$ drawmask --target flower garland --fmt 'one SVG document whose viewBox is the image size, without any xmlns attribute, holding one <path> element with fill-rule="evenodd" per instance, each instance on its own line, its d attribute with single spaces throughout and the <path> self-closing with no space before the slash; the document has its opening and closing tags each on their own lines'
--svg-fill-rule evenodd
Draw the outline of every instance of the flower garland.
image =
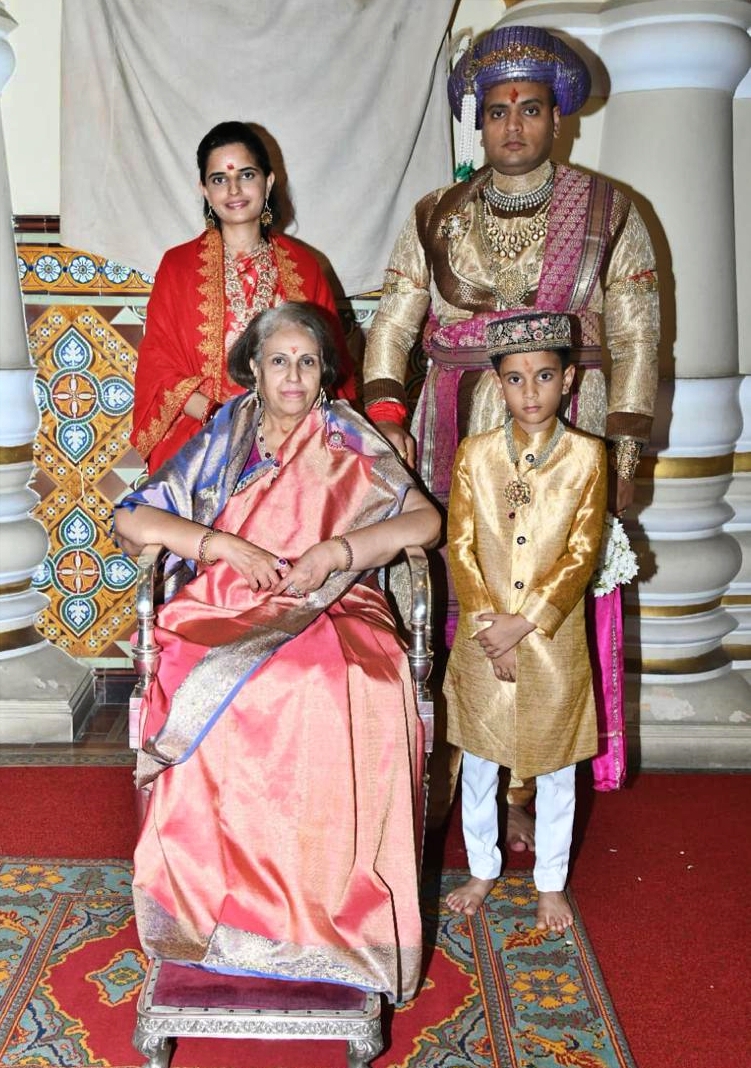
<svg viewBox="0 0 751 1068">
<path fill-rule="evenodd" d="M 598 565 L 591 583 L 591 589 L 595 597 L 602 597 L 611 592 L 618 586 L 630 582 L 638 572 L 638 563 L 636 554 L 631 548 L 627 534 L 620 520 L 607 512 Z"/>
</svg>

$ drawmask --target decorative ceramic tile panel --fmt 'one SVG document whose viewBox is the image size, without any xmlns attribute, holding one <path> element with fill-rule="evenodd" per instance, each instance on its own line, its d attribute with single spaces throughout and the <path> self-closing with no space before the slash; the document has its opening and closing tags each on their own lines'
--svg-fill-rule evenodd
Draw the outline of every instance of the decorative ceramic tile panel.
<svg viewBox="0 0 751 1068">
<path fill-rule="evenodd" d="M 110 321 L 121 309 L 71 305 L 58 305 L 45 309 L 28 323 L 30 351 L 38 370 L 35 388 L 42 421 L 35 444 L 35 463 L 47 478 L 37 481 L 37 491 L 44 494 L 36 514 L 44 524 L 50 539 L 49 554 L 35 577 L 35 585 L 50 598 L 50 605 L 41 617 L 39 627 L 44 636 L 74 656 L 126 662 L 123 646 L 132 631 L 134 566 L 114 545 L 109 535 L 112 505 L 125 491 L 142 464 L 129 443 L 136 350 Z"/>
<path fill-rule="evenodd" d="M 123 294 L 148 296 L 154 278 L 111 260 L 107 260 L 76 250 L 44 244 L 20 244 L 18 248 L 18 268 L 24 294 L 41 293 L 98 296 L 113 294 Z"/>
</svg>

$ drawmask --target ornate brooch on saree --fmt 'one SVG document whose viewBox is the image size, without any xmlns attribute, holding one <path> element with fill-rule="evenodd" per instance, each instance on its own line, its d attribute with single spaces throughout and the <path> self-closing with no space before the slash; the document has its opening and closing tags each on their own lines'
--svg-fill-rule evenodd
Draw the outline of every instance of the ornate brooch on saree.
<svg viewBox="0 0 751 1068">
<path fill-rule="evenodd" d="M 508 419 L 504 425 L 505 437 L 509 460 L 514 466 L 516 473 L 516 478 L 510 481 L 504 488 L 504 496 L 509 505 L 514 508 L 529 504 L 532 499 L 532 493 L 530 485 L 521 476 L 519 472 L 519 457 L 513 435 L 513 419 Z M 564 433 L 564 424 L 556 418 L 556 425 L 550 440 L 542 451 L 531 459 L 525 457 L 529 465 L 528 470 L 539 468 L 547 461 Z"/>
<path fill-rule="evenodd" d="M 442 222 L 439 228 L 439 232 L 441 236 L 450 240 L 455 240 L 464 236 L 468 231 L 470 227 L 470 221 L 468 216 L 461 212 L 452 212 Z"/>
</svg>

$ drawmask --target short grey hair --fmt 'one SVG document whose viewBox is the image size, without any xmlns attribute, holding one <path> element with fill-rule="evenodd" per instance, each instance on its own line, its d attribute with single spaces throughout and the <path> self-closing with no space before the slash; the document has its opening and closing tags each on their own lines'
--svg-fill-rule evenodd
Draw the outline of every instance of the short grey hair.
<svg viewBox="0 0 751 1068">
<path fill-rule="evenodd" d="M 309 302 L 288 302 L 266 310 L 250 322 L 229 353 L 228 362 L 228 371 L 231 378 L 240 385 L 252 390 L 257 382 L 252 366 L 260 361 L 264 344 L 273 333 L 287 327 L 297 327 L 306 331 L 317 344 L 321 362 L 321 386 L 327 387 L 333 384 L 337 377 L 339 369 L 339 357 L 331 322 L 332 314 Z"/>
</svg>

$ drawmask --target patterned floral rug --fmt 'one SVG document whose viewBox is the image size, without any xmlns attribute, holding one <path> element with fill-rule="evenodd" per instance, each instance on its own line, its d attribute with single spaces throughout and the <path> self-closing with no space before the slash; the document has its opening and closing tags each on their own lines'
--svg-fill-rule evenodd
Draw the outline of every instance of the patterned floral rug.
<svg viewBox="0 0 751 1068">
<path fill-rule="evenodd" d="M 399 1068 L 627 1068 L 636 1068 L 618 1023 L 576 905 L 569 893 L 575 916 L 575 925 L 565 936 L 543 934 L 535 929 L 536 897 L 531 871 L 514 871 L 500 878 L 484 907 L 471 920 L 449 913 L 444 904 L 445 895 L 467 877 L 467 871 L 448 871 L 424 887 L 423 898 L 427 944 L 436 946 L 427 971 L 427 985 L 439 985 L 444 962 L 468 977 L 468 992 L 452 1011 L 435 1025 L 425 1026 L 415 1040 L 413 1051 Z"/>
<path fill-rule="evenodd" d="M 460 871 L 426 879 L 424 890 L 427 968 L 423 989 L 413 1002 L 385 1015 L 386 1051 L 372 1063 L 379 1068 L 636 1068 L 615 1017 L 578 913 L 574 929 L 565 937 L 544 937 L 534 930 L 535 898 L 530 872 L 518 871 L 501 878 L 485 908 L 470 923 L 440 907 L 446 892 L 465 876 Z M 54 861 L 0 858 L 0 1063 L 6 1067 L 131 1068 L 144 1062 L 131 1046 L 136 1000 L 145 967 L 135 931 L 130 892 L 131 867 L 119 861 Z M 254 1042 L 251 1063 L 248 1042 L 181 1039 L 171 1065 L 180 1068 L 324 1068 L 345 1064 L 343 1045 L 327 1042 Z"/>
</svg>

